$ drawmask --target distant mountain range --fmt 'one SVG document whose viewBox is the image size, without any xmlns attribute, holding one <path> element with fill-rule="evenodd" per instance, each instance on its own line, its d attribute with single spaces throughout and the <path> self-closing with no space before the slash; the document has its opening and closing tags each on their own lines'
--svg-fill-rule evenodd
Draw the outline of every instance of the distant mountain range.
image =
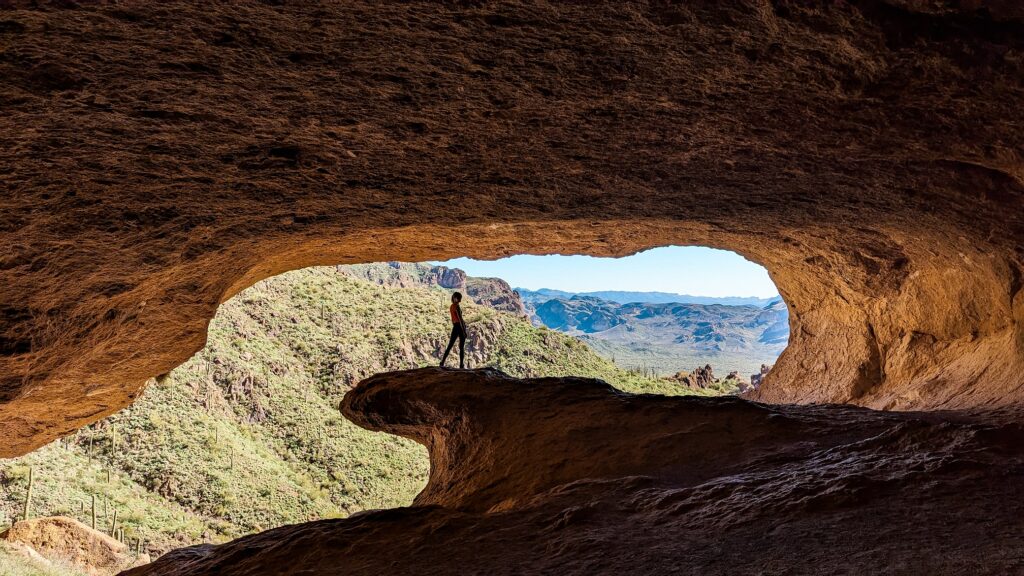
<svg viewBox="0 0 1024 576">
<path fill-rule="evenodd" d="M 590 295 L 551 296 L 555 291 L 526 291 L 518 291 L 534 323 L 578 337 L 604 356 L 625 367 L 652 371 L 662 375 L 691 370 L 706 363 L 711 363 L 723 373 L 738 371 L 744 378 L 759 372 L 761 364 L 772 365 L 789 341 L 788 310 L 781 298 L 767 299 L 715 299 L 730 301 L 756 300 L 757 305 L 709 304 L 674 302 L 619 302 Z M 651 293 L 613 293 L 640 297 L 647 298 Z"/>
<path fill-rule="evenodd" d="M 699 296 L 662 292 L 605 291 L 583 292 L 570 292 L 544 288 L 537 290 L 532 290 L 521 288 L 515 288 L 525 304 L 538 304 L 554 298 L 569 299 L 575 296 L 594 297 L 604 300 L 621 304 L 638 303 L 666 303 L 699 304 L 705 305 L 718 304 L 730 306 L 738 306 L 749 305 L 762 307 L 776 301 L 781 301 L 781 297 L 777 295 L 769 298 L 747 297 L 732 296 L 728 297 L 717 297 Z"/>
<path fill-rule="evenodd" d="M 529 317 L 534 324 L 576 336 L 600 354 L 621 366 L 666 375 L 711 363 L 720 376 L 736 370 L 745 378 L 759 371 L 761 364 L 772 364 L 787 344 L 789 334 L 787 309 L 781 298 L 731 297 L 708 297 L 656 292 L 605 291 L 578 293 L 549 289 L 533 290 L 513 289 L 502 279 L 470 276 L 460 269 L 421 263 L 386 263 L 340 266 L 336 270 L 346 275 L 378 285 L 396 287 L 434 286 L 463 291 L 473 302 L 502 311 Z"/>
<path fill-rule="evenodd" d="M 717 351 L 729 350 L 740 351 L 759 345 L 785 345 L 788 337 L 788 310 L 780 299 L 764 307 L 670 303 L 638 303 L 621 304 L 589 296 L 574 296 L 569 299 L 555 298 L 548 300 L 534 309 L 534 314 L 545 326 L 564 332 L 597 335 L 606 340 L 634 341 L 641 336 L 650 343 L 688 344 L 696 348 Z"/>
</svg>

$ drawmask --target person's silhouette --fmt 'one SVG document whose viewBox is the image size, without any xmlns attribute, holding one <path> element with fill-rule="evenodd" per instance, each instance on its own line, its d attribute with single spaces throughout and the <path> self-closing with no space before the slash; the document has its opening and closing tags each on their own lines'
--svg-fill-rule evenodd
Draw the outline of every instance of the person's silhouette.
<svg viewBox="0 0 1024 576">
<path fill-rule="evenodd" d="M 460 368 L 464 368 L 464 353 L 465 341 L 467 337 L 467 332 L 465 323 L 463 319 L 460 304 L 463 295 L 459 292 L 453 292 L 451 299 L 451 304 L 449 310 L 452 323 L 452 329 L 449 342 L 439 365 L 444 366 L 447 358 L 456 340 L 459 339 L 459 354 Z"/>
</svg>

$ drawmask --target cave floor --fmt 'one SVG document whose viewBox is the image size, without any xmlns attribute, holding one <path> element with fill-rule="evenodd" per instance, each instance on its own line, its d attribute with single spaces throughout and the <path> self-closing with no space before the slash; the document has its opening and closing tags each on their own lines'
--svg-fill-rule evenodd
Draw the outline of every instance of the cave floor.
<svg viewBox="0 0 1024 576">
<path fill-rule="evenodd" d="M 343 414 L 364 427 L 404 435 L 426 444 L 432 459 L 431 479 L 412 507 L 282 527 L 217 546 L 200 546 L 174 551 L 131 575 L 411 574 L 1024 574 L 1024 433 L 1020 412 L 893 413 L 841 406 L 764 405 L 733 398 L 636 396 L 620 393 L 598 381 L 573 378 L 518 380 L 492 370 L 460 371 L 431 368 L 378 375 L 358 385 L 342 402 Z"/>
</svg>

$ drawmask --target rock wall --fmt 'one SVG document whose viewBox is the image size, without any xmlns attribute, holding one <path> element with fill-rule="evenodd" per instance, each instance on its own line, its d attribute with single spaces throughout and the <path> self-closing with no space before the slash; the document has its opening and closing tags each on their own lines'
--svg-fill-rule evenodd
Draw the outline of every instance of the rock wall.
<svg viewBox="0 0 1024 576">
<path fill-rule="evenodd" d="M 1024 244 L 1024 22 L 1018 3 L 896 0 L 583 3 L 536 1 L 436 3 L 42 3 L 13 1 L 0 14 L 0 282 L 0 456 L 18 455 L 129 404 L 149 377 L 166 372 L 200 348 L 217 304 L 261 278 L 309 265 L 558 252 L 618 256 L 661 244 L 697 244 L 734 250 L 766 266 L 790 307 L 791 344 L 755 396 L 772 402 L 847 402 L 892 409 L 976 407 L 1016 403 L 1024 396 Z"/>
</svg>

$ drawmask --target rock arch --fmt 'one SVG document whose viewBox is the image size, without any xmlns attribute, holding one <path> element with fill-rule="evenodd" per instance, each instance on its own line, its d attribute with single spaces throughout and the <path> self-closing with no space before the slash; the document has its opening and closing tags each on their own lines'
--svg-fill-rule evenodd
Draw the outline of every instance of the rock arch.
<svg viewBox="0 0 1024 576">
<path fill-rule="evenodd" d="M 0 114 L 0 244 L 0 457 L 20 454 L 129 404 L 149 377 L 168 371 L 202 346 L 207 322 L 221 301 L 263 277 L 312 264 L 557 252 L 618 255 L 661 244 L 702 244 L 736 251 L 766 266 L 791 308 L 791 344 L 756 399 L 775 402 L 850 402 L 878 408 L 923 409 L 1004 405 L 1024 398 L 1024 159 L 1024 14 L 1012 3 L 993 3 L 982 13 L 953 1 L 941 10 L 906 0 L 854 1 L 819 9 L 799 3 L 740 0 L 675 6 L 657 2 L 587 6 L 539 1 L 514 6 L 493 2 L 439 5 L 348 3 L 315 9 L 287 3 L 213 8 L 188 5 L 22 7 L 1 13 Z"/>
</svg>

